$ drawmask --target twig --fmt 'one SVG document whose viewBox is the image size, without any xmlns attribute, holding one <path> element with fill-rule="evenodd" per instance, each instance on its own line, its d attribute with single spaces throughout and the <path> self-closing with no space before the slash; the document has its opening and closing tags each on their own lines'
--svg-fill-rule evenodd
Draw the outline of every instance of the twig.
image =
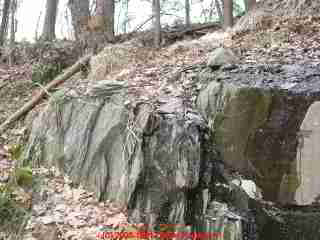
<svg viewBox="0 0 320 240">
<path fill-rule="evenodd" d="M 146 24 L 154 18 L 154 16 L 149 17 L 146 21 L 143 22 L 143 23 L 136 27 L 136 30 L 135 28 L 133 32 L 137 32 L 138 31 Z"/>
</svg>

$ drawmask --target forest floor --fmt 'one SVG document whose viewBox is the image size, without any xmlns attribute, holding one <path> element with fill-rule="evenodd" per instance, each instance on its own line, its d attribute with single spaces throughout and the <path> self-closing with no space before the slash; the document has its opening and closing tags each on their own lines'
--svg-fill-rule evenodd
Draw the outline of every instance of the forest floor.
<svg viewBox="0 0 320 240">
<path fill-rule="evenodd" d="M 141 89 L 135 93 L 139 98 L 147 100 L 162 93 L 159 90 L 175 95 L 180 95 L 192 85 L 193 89 L 202 87 L 186 81 L 171 83 L 177 74 L 188 67 L 206 64 L 209 52 L 222 45 L 233 49 L 239 56 L 243 64 L 253 64 L 257 66 L 265 65 L 267 70 L 274 69 L 275 65 L 305 63 L 320 66 L 320 18 L 312 17 L 303 17 L 301 18 L 287 18 L 261 24 L 258 30 L 238 33 L 217 31 L 206 35 L 198 39 L 180 41 L 158 51 L 140 48 L 136 52 L 137 59 L 131 59 L 127 65 L 110 73 L 109 78 L 130 78 L 133 84 L 140 84 Z M 92 193 L 86 191 L 81 187 L 74 187 L 71 181 L 66 177 L 61 176 L 56 169 L 42 169 L 34 169 L 34 175 L 42 181 L 39 193 L 44 200 L 38 202 L 32 206 L 33 210 L 31 218 L 27 225 L 27 233 L 23 239 L 28 240 L 42 239 L 55 240 L 59 235 L 61 239 L 95 239 L 102 226 L 115 225 L 119 227 L 127 221 L 125 210 L 109 202 L 99 203 Z M 31 81 L 31 65 L 27 64 L 10 67 L 6 65 L 0 65 L 0 124 L 31 99 L 40 87 Z M 14 167 L 11 149 L 18 144 L 25 143 L 28 123 L 23 118 L 14 124 L 4 133 L 0 135 L 0 183 L 8 180 L 9 173 Z M 45 104 L 45 100 L 37 107 L 41 109 Z M 62 87 L 72 84 L 67 82 Z M 133 45 L 133 50 L 138 49 Z"/>
</svg>

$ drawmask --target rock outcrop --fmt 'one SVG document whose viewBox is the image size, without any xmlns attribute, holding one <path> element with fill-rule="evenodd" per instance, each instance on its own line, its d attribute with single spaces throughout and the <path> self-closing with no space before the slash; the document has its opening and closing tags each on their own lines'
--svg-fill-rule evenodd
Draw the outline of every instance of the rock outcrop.
<svg viewBox="0 0 320 240">
<path fill-rule="evenodd" d="M 301 154 L 301 130 L 303 133 L 306 125 L 304 118 L 310 118 L 310 113 L 306 114 L 310 105 L 319 99 L 318 83 L 314 80 L 304 82 L 300 80 L 289 86 L 289 82 L 302 76 L 298 73 L 307 74 L 315 71 L 314 67 L 306 66 L 283 66 L 276 66 L 284 79 L 276 81 L 277 75 L 271 72 L 267 75 L 264 71 L 243 66 L 230 70 L 223 69 L 215 73 L 214 77 L 206 72 L 200 74 L 199 78 L 204 82 L 208 82 L 207 87 L 200 92 L 197 102 L 197 107 L 206 120 L 213 133 L 212 144 L 214 144 L 221 154 L 224 162 L 230 167 L 255 181 L 262 190 L 262 194 L 266 200 L 288 204 L 295 204 L 295 199 L 297 187 L 301 193 L 301 165 L 310 166 L 307 160 L 300 164 L 297 160 Z M 316 148 L 309 143 L 308 155 L 310 159 L 311 150 Z M 308 128 L 316 128 L 316 126 L 309 126 Z M 314 115 L 311 119 L 317 119 Z M 272 72 L 273 66 L 269 67 Z"/>
<path fill-rule="evenodd" d="M 144 222 L 153 226 L 161 223 L 170 224 L 182 224 L 191 226 L 195 229 L 214 229 L 224 234 L 224 239 L 271 239 L 271 232 L 276 232 L 283 239 L 290 239 L 290 230 L 294 225 L 290 223 L 287 217 L 291 210 L 280 210 L 276 205 L 263 202 L 266 200 L 285 205 L 292 204 L 310 204 L 319 196 L 314 184 L 318 178 L 315 172 L 310 170 L 316 163 L 316 154 L 310 154 L 317 139 L 317 104 L 312 105 L 306 117 L 309 106 L 320 98 L 315 66 L 306 66 L 294 68 L 287 66 L 276 66 L 224 65 L 219 70 L 204 67 L 203 71 L 194 73 L 193 78 L 203 85 L 195 104 L 190 104 L 191 100 L 169 95 L 163 100 L 149 102 L 141 101 L 131 101 L 130 88 L 127 82 L 103 81 L 89 89 L 85 95 L 75 95 L 71 93 L 57 93 L 34 123 L 29 142 L 24 155 L 25 162 L 31 162 L 35 165 L 55 165 L 71 177 L 75 183 L 80 183 L 96 193 L 99 199 L 115 201 L 128 208 L 130 220 L 135 223 Z M 311 239 L 312 226 L 294 226 L 302 233 L 309 231 L 307 239 Z M 304 137 L 311 131 L 313 135 L 301 144 L 301 133 Z M 317 218 L 317 214 L 308 215 L 303 213 L 301 219 Z M 297 80 L 298 75 L 308 76 L 309 82 Z M 299 234 L 292 233 L 293 239 L 298 239 Z M 254 182 L 257 186 L 254 191 Z M 262 193 L 257 192 L 259 187 Z"/>
<path fill-rule="evenodd" d="M 179 105 L 174 108 L 164 104 L 159 107 L 159 112 L 155 111 L 150 104 L 140 104 L 136 107 L 131 109 L 125 104 L 127 94 L 125 88 L 110 96 L 107 92 L 101 93 L 96 86 L 90 93 L 96 97 L 76 98 L 71 96 L 53 99 L 34 123 L 29 145 L 25 154 L 26 161 L 30 161 L 34 164 L 55 165 L 69 175 L 75 183 L 81 183 L 89 189 L 95 192 L 101 200 L 112 200 L 124 206 L 130 206 L 132 219 L 137 222 L 160 223 L 158 222 L 184 223 L 190 221 L 192 214 L 189 206 L 196 204 L 201 208 L 201 200 L 197 199 L 196 193 L 201 193 L 203 187 L 199 187 L 202 173 L 206 171 L 210 175 L 209 169 L 202 169 L 204 150 L 202 146 L 206 126 L 198 113 L 171 112 L 175 109 L 184 109 L 184 105 Z M 99 93 L 99 97 L 94 93 Z M 214 155 L 210 159 L 213 161 Z"/>
</svg>

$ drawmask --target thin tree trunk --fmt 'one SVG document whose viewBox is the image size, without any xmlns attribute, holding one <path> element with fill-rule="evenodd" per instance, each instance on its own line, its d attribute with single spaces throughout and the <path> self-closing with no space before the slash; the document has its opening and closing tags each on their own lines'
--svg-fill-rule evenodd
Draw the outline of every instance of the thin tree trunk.
<svg viewBox="0 0 320 240">
<path fill-rule="evenodd" d="M 223 24 L 225 29 L 226 29 L 233 26 L 233 1 L 231 0 L 224 0 L 223 8 L 224 16 L 224 24 Z"/>
<path fill-rule="evenodd" d="M 11 15 L 10 38 L 10 48 L 9 61 L 9 65 L 12 66 L 13 66 L 14 62 L 14 50 L 15 42 L 16 24 L 16 14 L 17 0 L 12 0 L 11 3 Z"/>
<path fill-rule="evenodd" d="M 248 9 L 247 10 L 249 11 L 253 9 L 256 4 L 256 0 L 246 0 L 247 2 L 247 7 Z"/>
<path fill-rule="evenodd" d="M 87 0 L 69 0 L 68 3 L 68 7 L 71 13 L 72 20 L 72 24 L 74 29 L 75 38 L 80 41 L 83 37 L 83 35 L 87 30 L 89 17 L 90 17 L 89 5 L 89 1 Z"/>
<path fill-rule="evenodd" d="M 185 21 L 186 27 L 190 27 L 191 22 L 190 17 L 190 0 L 185 0 Z"/>
<path fill-rule="evenodd" d="M 153 4 L 152 9 L 153 7 L 154 24 L 153 29 L 154 27 L 154 44 L 156 48 L 160 48 L 161 44 L 161 26 L 160 13 L 161 9 L 160 4 L 160 0 L 153 0 Z"/>
<path fill-rule="evenodd" d="M 243 0 L 244 5 L 245 9 L 245 12 L 248 12 L 249 7 L 248 6 L 248 0 Z"/>
<path fill-rule="evenodd" d="M 122 6 L 125 12 L 124 15 L 124 19 L 122 23 L 122 31 L 123 33 L 127 33 L 128 29 L 129 21 L 129 0 L 124 0 L 123 2 L 123 6 Z"/>
<path fill-rule="evenodd" d="M 114 39 L 114 21 L 115 5 L 114 0 L 97 0 L 96 4 L 97 4 L 96 12 L 96 16 L 97 18 L 102 20 L 101 23 L 102 30 L 105 35 L 107 39 L 105 40 L 109 41 L 113 41 Z"/>
<path fill-rule="evenodd" d="M 54 38 L 55 40 L 55 29 L 57 13 L 58 6 L 59 0 L 47 0 L 46 5 L 46 9 L 45 20 L 42 33 L 42 38 L 45 40 L 52 41 Z"/>
<path fill-rule="evenodd" d="M 5 0 L 4 2 L 2 14 L 2 17 L 0 29 L 0 47 L 4 45 L 5 40 L 7 33 L 9 17 L 10 7 L 11 0 Z"/>
<path fill-rule="evenodd" d="M 38 41 L 39 39 L 39 27 L 42 13 L 41 11 L 38 17 L 35 31 L 35 40 Z"/>
<path fill-rule="evenodd" d="M 212 21 L 214 13 L 214 0 L 211 0 L 210 4 L 209 15 L 209 19 L 208 17 L 209 21 Z"/>
<path fill-rule="evenodd" d="M 220 0 L 215 0 L 215 4 L 217 11 L 219 17 L 220 23 L 223 23 L 223 18 L 224 20 L 223 16 L 220 2 L 218 1 Z"/>
<path fill-rule="evenodd" d="M 88 47 L 88 43 L 90 38 L 90 33 L 88 30 L 88 23 L 90 15 L 89 6 L 89 0 L 69 0 L 68 3 L 68 7 L 71 13 L 72 23 L 74 31 L 74 35 L 76 40 L 79 44 L 79 55 L 83 55 L 85 53 L 85 49 Z"/>
</svg>

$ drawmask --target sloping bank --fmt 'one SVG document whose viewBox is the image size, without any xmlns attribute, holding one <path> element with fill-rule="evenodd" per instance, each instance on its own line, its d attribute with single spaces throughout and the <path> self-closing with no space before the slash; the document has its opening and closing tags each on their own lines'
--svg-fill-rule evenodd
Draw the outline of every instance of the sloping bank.
<svg viewBox="0 0 320 240">
<path fill-rule="evenodd" d="M 198 231 L 225 232 L 219 239 L 302 239 L 313 239 L 320 217 L 315 207 L 297 214 L 294 207 L 286 210 L 260 200 L 261 195 L 253 188 L 249 189 L 253 180 L 262 190 L 262 195 L 265 200 L 292 206 L 292 204 L 308 205 L 315 200 L 318 195 L 314 186 L 317 176 L 313 172 L 311 182 L 307 179 L 312 171 L 312 150 L 318 135 L 312 137 L 313 141 L 300 143 L 307 136 L 311 136 L 317 129 L 316 115 L 312 113 L 307 114 L 309 122 L 302 124 L 309 107 L 315 101 L 319 99 L 317 92 L 306 91 L 272 90 L 263 85 L 258 86 L 251 83 L 241 84 L 241 79 L 235 83 L 232 73 L 227 69 L 222 72 L 224 79 L 215 71 L 208 69 L 205 75 L 199 73 L 197 81 L 208 82 L 199 95 L 196 108 L 190 109 L 178 98 L 171 98 L 157 106 L 142 102 L 131 107 L 127 104 L 128 94 L 125 83 L 103 81 L 92 88 L 87 95 L 74 97 L 65 93 L 56 95 L 34 122 L 29 142 L 24 155 L 25 163 L 30 162 L 35 166 L 42 165 L 57 166 L 72 178 L 75 183 L 80 183 L 96 193 L 101 200 L 109 199 L 128 207 L 131 222 L 142 222 L 156 225 L 160 223 L 192 225 Z M 239 68 L 236 76 L 245 79 L 252 77 L 251 74 Z M 313 219 L 314 225 L 296 224 Z M 234 172 L 239 170 L 243 178 Z M 255 78 L 263 77 L 255 74 Z M 317 104 L 312 107 L 318 109 Z"/>
</svg>

